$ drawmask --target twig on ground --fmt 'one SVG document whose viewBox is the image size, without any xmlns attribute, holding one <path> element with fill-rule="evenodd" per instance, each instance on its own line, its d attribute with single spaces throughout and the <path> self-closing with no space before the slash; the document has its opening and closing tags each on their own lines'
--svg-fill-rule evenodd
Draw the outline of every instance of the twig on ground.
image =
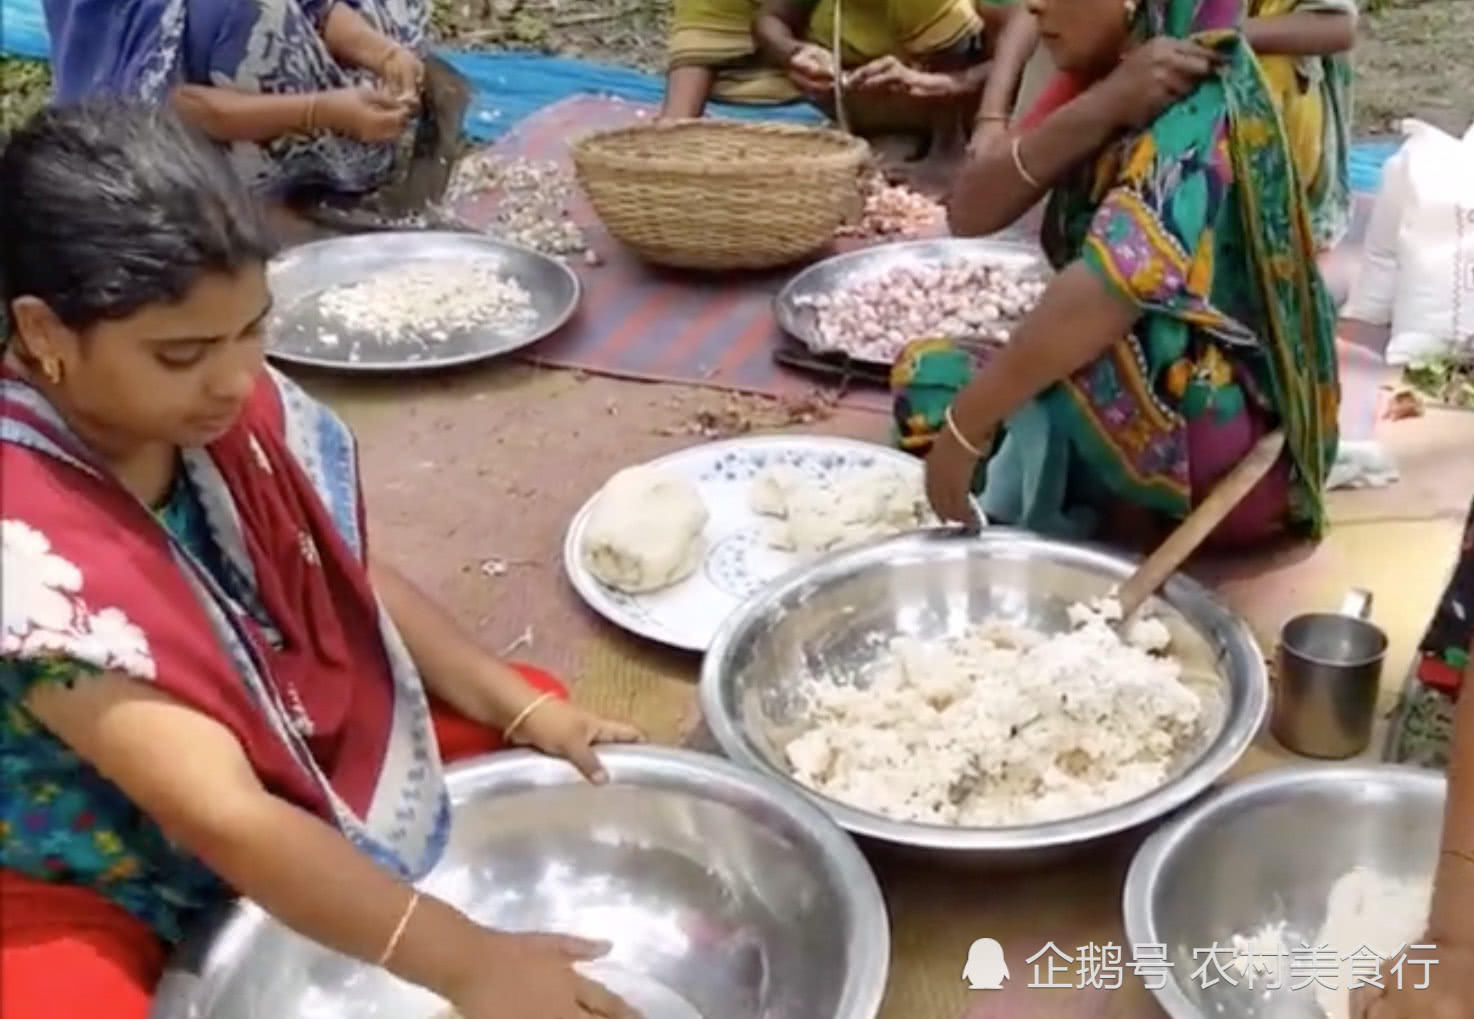
<svg viewBox="0 0 1474 1019">
<path fill-rule="evenodd" d="M 590 24 L 622 18 L 638 11 L 639 5 L 625 7 L 619 10 L 606 12 L 593 12 L 567 16 L 553 20 L 552 25 L 559 28 Z"/>
<path fill-rule="evenodd" d="M 506 34 L 506 27 L 499 26 L 495 27 L 459 32 L 456 41 L 464 43 L 480 43 L 495 40 L 500 41 Z"/>
<path fill-rule="evenodd" d="M 529 624 L 519 636 L 501 650 L 500 656 L 505 658 L 524 648 L 530 648 L 534 641 L 534 628 Z"/>
<path fill-rule="evenodd" d="M 816 389 L 808 393 L 796 396 L 774 397 L 730 392 L 718 407 L 701 407 L 679 426 L 657 428 L 654 433 L 663 436 L 692 435 L 713 439 L 810 424 L 828 419 L 834 412 L 839 396 L 836 392 Z"/>
<path fill-rule="evenodd" d="M 505 559 L 493 557 L 485 560 L 479 566 L 479 571 L 489 578 L 495 579 L 505 575 L 512 566 L 534 565 L 533 560 L 521 559 Z"/>
</svg>

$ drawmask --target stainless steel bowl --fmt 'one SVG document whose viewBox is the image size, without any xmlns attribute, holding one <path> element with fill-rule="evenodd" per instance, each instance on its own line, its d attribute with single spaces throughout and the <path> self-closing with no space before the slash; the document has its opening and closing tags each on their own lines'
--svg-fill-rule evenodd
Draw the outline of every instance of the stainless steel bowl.
<svg viewBox="0 0 1474 1019">
<path fill-rule="evenodd" d="M 1165 985 L 1153 992 L 1171 1019 L 1322 1019 L 1311 990 L 1264 995 L 1222 982 L 1206 990 L 1191 974 L 1203 962 L 1193 954 L 1231 943 L 1232 936 L 1284 920 L 1300 936 L 1313 939 L 1324 921 L 1330 886 L 1358 864 L 1402 879 L 1431 879 L 1436 865 L 1445 798 L 1445 779 L 1437 773 L 1403 766 L 1311 766 L 1276 770 L 1223 789 L 1153 835 L 1139 850 L 1130 869 L 1123 896 L 1126 933 L 1131 946 L 1164 946 L 1174 966 Z"/>
<path fill-rule="evenodd" d="M 421 887 L 459 906 L 480 922 L 511 930 L 549 930 L 610 939 L 612 955 L 586 969 L 653 1019 L 873 1019 L 879 1010 L 889 966 L 888 919 L 875 877 L 853 842 L 801 796 L 707 754 L 625 746 L 600 754 L 613 780 L 602 789 L 584 782 L 569 765 L 527 752 L 507 752 L 452 769 L 447 777 L 456 813 L 450 851 Z M 151 1019 L 431 1019 L 448 1007 L 434 995 L 289 933 L 253 905 L 244 905 L 213 935 L 185 949 L 161 985 Z"/>
<path fill-rule="evenodd" d="M 723 625 L 704 659 L 700 702 L 709 728 L 724 751 L 740 763 L 793 782 L 780 747 L 804 726 L 796 688 L 803 675 L 833 671 L 861 675 L 893 635 L 941 637 L 992 615 L 1021 620 L 1048 631 L 1064 629 L 1068 604 L 1104 594 L 1134 571 L 1134 561 L 1097 548 L 1051 540 L 1017 530 L 993 527 L 971 536 L 948 530 L 926 531 L 878 541 L 827 557 L 778 581 L 742 605 Z M 805 791 L 850 832 L 906 849 L 979 863 L 1036 863 L 1154 820 L 1198 796 L 1239 760 L 1262 725 L 1269 701 L 1264 659 L 1249 628 L 1204 588 L 1184 576 L 1173 577 L 1152 605 L 1172 633 L 1174 654 L 1183 661 L 1187 675 L 1201 677 L 1222 702 L 1200 744 L 1185 755 L 1169 783 L 1139 799 L 1069 819 L 1013 827 L 967 828 L 900 822 Z"/>
</svg>

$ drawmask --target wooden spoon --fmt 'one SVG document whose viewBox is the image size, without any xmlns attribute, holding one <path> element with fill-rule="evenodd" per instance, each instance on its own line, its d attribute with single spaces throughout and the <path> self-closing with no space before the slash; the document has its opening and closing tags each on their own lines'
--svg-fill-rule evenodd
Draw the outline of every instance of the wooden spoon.
<svg viewBox="0 0 1474 1019">
<path fill-rule="evenodd" d="M 1115 596 L 1121 607 L 1121 626 L 1125 625 L 1136 611 L 1183 563 L 1265 475 L 1278 459 L 1284 447 L 1285 435 L 1281 429 L 1265 434 L 1233 469 L 1220 479 L 1209 494 L 1119 588 Z"/>
</svg>

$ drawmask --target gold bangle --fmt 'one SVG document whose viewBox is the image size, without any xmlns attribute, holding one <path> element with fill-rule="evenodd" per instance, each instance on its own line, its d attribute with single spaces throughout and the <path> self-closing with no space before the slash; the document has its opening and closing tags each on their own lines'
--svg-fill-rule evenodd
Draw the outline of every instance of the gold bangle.
<svg viewBox="0 0 1474 1019">
<path fill-rule="evenodd" d="M 1012 139 L 1011 148 L 1012 158 L 1016 170 L 1021 179 L 1033 188 L 1041 190 L 1045 186 L 1027 170 L 1022 159 L 1021 150 L 1022 136 L 1016 136 Z"/>
<path fill-rule="evenodd" d="M 408 903 L 385 947 L 378 960 L 377 965 L 381 968 L 385 967 L 392 957 L 402 938 L 409 922 L 415 910 L 421 899 L 421 892 L 415 889 Z"/>
<path fill-rule="evenodd" d="M 981 113 L 975 118 L 977 123 L 1006 123 L 1011 119 L 1008 114 L 1000 113 Z"/>
<path fill-rule="evenodd" d="M 954 439 L 969 453 L 976 459 L 983 459 L 985 455 L 983 451 L 969 440 L 961 431 L 954 418 L 952 406 L 948 405 L 944 413 L 945 422 Z"/>
<path fill-rule="evenodd" d="M 304 120 L 304 133 L 311 134 L 316 131 L 316 113 L 318 102 L 318 97 L 315 92 L 307 97 L 307 105 Z"/>
<path fill-rule="evenodd" d="M 542 694 L 529 703 L 513 720 L 503 731 L 502 738 L 504 742 L 510 744 L 515 733 L 535 711 L 557 695 L 550 691 Z"/>
</svg>

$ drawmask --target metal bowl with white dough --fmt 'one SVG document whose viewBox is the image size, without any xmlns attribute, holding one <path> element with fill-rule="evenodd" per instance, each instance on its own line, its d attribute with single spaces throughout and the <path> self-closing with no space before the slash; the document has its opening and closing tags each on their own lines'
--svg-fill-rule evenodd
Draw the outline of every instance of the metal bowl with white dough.
<svg viewBox="0 0 1474 1019">
<path fill-rule="evenodd" d="M 600 752 L 612 783 L 595 788 L 564 763 L 525 751 L 499 753 L 449 770 L 448 782 L 455 810 L 449 852 L 421 886 L 498 929 L 554 931 L 610 940 L 613 953 L 583 970 L 626 998 L 647 1019 L 875 1019 L 889 972 L 889 935 L 886 911 L 875 877 L 852 840 L 809 803 L 785 788 L 709 755 L 649 747 L 613 747 Z M 327 950 L 283 928 L 254 905 L 245 904 L 212 934 L 184 947 L 160 987 L 150 1019 L 441 1019 L 449 1008 L 441 999 L 386 973 Z"/>
<path fill-rule="evenodd" d="M 1163 987 L 1153 991 L 1169 1019 L 1323 1019 L 1312 986 L 1297 992 L 1291 988 L 1305 979 L 1298 971 L 1280 991 L 1268 994 L 1219 979 L 1213 987 L 1192 975 L 1214 943 L 1225 949 L 1236 934 L 1252 933 L 1283 920 L 1297 935 L 1289 948 L 1293 953 L 1301 937 L 1313 940 L 1325 921 L 1330 888 L 1358 865 L 1396 879 L 1431 883 L 1438 855 L 1447 784 L 1440 773 L 1394 765 L 1352 766 L 1319 765 L 1274 770 L 1233 785 L 1215 794 L 1155 833 L 1138 849 L 1122 895 L 1125 924 L 1130 945 L 1163 947 L 1174 964 Z M 1411 967 L 1406 979 L 1421 981 L 1421 969 Z"/>
<path fill-rule="evenodd" d="M 733 760 L 803 788 L 791 775 L 782 747 L 806 728 L 800 687 L 807 675 L 861 676 L 885 653 L 890 639 L 900 635 L 936 638 L 958 634 L 989 617 L 1004 617 L 1053 633 L 1066 629 L 1068 606 L 1106 594 L 1134 571 L 1135 561 L 1097 547 L 1063 542 L 1008 528 L 991 527 L 974 536 L 944 529 L 876 541 L 826 558 L 790 574 L 749 599 L 727 619 L 703 661 L 700 695 L 704 718 L 720 746 Z M 1239 760 L 1262 726 L 1270 695 L 1264 658 L 1248 626 L 1200 584 L 1178 574 L 1148 606 L 1168 628 L 1185 676 L 1199 676 L 1219 704 L 1199 743 L 1184 754 L 1166 784 L 1139 798 L 1075 817 L 1007 827 L 949 827 L 896 820 L 804 790 L 848 831 L 904 850 L 970 863 L 1015 865 L 1048 862 L 1095 841 L 1152 822 L 1203 793 Z"/>
</svg>

